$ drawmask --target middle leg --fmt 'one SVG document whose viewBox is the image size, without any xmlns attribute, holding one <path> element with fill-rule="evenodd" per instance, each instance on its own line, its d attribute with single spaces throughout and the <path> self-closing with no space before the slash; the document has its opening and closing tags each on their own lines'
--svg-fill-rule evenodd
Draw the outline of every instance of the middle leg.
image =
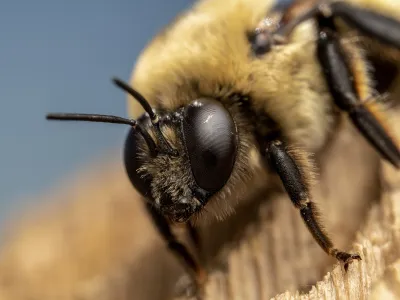
<svg viewBox="0 0 400 300">
<path fill-rule="evenodd" d="M 346 271 L 349 265 L 354 259 L 361 260 L 359 255 L 342 251 L 336 248 L 326 232 L 323 230 L 318 217 L 318 211 L 314 202 L 312 202 L 310 194 L 310 175 L 307 171 L 312 172 L 305 165 L 303 154 L 298 150 L 290 150 L 279 141 L 273 141 L 269 143 L 265 152 L 268 162 L 275 170 L 280 177 L 285 188 L 289 196 L 296 208 L 300 209 L 300 214 L 304 221 L 308 229 L 323 250 L 328 254 L 334 257 L 343 263 Z"/>
</svg>

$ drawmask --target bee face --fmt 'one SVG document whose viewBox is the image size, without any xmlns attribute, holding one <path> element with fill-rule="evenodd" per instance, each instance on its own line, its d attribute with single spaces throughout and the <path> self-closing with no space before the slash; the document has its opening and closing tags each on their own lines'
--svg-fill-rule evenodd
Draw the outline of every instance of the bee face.
<svg viewBox="0 0 400 300">
<path fill-rule="evenodd" d="M 271 31 L 279 26 L 280 13 L 273 11 L 274 1 L 257 1 L 229 0 L 224 9 L 208 12 L 208 7 L 215 9 L 215 3 L 223 2 L 203 1 L 156 37 L 144 51 L 136 64 L 131 82 L 160 113 L 165 112 L 171 120 L 175 114 L 183 116 L 182 112 L 197 99 L 210 98 L 219 102 L 230 115 L 236 127 L 237 145 L 234 168 L 226 168 L 232 175 L 211 192 L 201 180 L 214 181 L 220 177 L 219 171 L 211 172 L 196 172 L 196 166 L 206 169 L 207 164 L 197 156 L 191 156 L 201 145 L 202 138 L 185 132 L 180 125 L 164 125 L 163 129 L 171 144 L 180 154 L 179 158 L 161 156 L 154 159 L 144 159 L 140 169 L 141 176 L 151 181 L 147 194 L 164 213 L 170 215 L 176 206 L 169 204 L 182 203 L 193 213 L 205 205 L 193 192 L 194 186 L 203 186 L 208 202 L 204 212 L 211 212 L 218 217 L 231 213 L 238 202 L 247 199 L 240 188 L 246 187 L 247 191 L 252 190 L 257 180 L 269 183 L 260 154 L 260 145 L 255 131 L 264 138 L 280 133 L 293 142 L 314 150 L 322 146 L 325 141 L 331 120 L 329 96 L 322 79 L 314 76 L 320 71 L 314 57 L 309 54 L 314 45 L 300 33 L 294 37 L 295 42 L 291 45 L 271 48 L 261 43 L 269 39 L 268 32 L 261 32 L 264 36 L 256 37 L 252 34 L 267 15 Z M 129 111 L 132 118 L 137 118 L 143 110 L 135 99 L 129 98 Z M 253 176 L 259 171 L 264 176 Z M 229 201 L 224 200 L 229 192 Z"/>
<path fill-rule="evenodd" d="M 155 143 L 158 150 L 154 152 L 138 131 L 131 129 L 127 137 L 124 154 L 126 170 L 132 183 L 163 215 L 176 222 L 185 222 L 195 213 L 201 210 L 211 196 L 221 190 L 229 179 L 235 164 L 238 148 L 238 134 L 236 125 L 230 113 L 218 100 L 203 98 L 194 100 L 188 105 L 176 111 L 159 114 L 161 131 L 171 147 L 177 151 L 176 156 L 163 152 L 159 144 Z M 153 140 L 157 141 L 157 134 L 148 116 L 144 115 L 138 121 L 142 128 L 147 131 Z"/>
</svg>

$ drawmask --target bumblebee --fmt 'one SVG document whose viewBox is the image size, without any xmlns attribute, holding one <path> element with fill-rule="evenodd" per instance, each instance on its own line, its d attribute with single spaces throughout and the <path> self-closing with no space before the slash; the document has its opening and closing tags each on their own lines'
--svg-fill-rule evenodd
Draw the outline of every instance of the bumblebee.
<svg viewBox="0 0 400 300">
<path fill-rule="evenodd" d="M 400 149 L 380 100 L 379 90 L 373 83 L 374 74 L 364 52 L 365 41 L 396 51 L 400 48 L 400 7 L 394 10 L 397 15 L 389 16 L 370 8 L 367 0 L 354 2 L 334 1 L 296 1 L 284 6 L 268 0 L 204 0 L 198 2 L 155 37 L 139 57 L 129 84 L 117 78 L 113 79 L 114 83 L 128 94 L 129 111 L 132 119 L 105 115 L 56 113 L 47 115 L 47 120 L 77 120 L 126 124 L 130 126 L 124 149 L 125 167 L 131 183 L 142 195 L 148 210 L 169 247 L 183 262 L 197 286 L 202 286 L 206 280 L 206 273 L 200 264 L 172 232 L 171 227 L 177 223 L 187 223 L 196 241 L 195 223 L 212 218 L 222 219 L 233 213 L 238 204 L 246 200 L 248 191 L 262 185 L 276 184 L 280 180 L 315 240 L 327 254 L 333 256 L 347 268 L 352 261 L 361 259 L 359 254 L 337 249 L 322 226 L 309 189 L 314 177 L 313 162 L 309 154 L 319 154 L 329 140 L 343 114 L 348 117 L 359 131 L 383 158 L 396 168 L 400 168 Z"/>
</svg>

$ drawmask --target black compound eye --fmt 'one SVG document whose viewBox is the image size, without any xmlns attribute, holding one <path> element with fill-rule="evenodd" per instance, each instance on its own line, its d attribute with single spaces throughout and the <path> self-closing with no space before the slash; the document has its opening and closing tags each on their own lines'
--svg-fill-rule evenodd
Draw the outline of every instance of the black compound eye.
<svg viewBox="0 0 400 300">
<path fill-rule="evenodd" d="M 237 132 L 235 124 L 230 114 L 219 101 L 208 99 L 198 99 L 185 108 L 182 126 L 186 148 L 190 161 L 192 172 L 196 182 L 199 187 L 211 193 L 215 192 L 222 188 L 231 175 L 235 160 L 237 151 Z"/>
<path fill-rule="evenodd" d="M 151 193 L 150 189 L 151 179 L 146 177 L 146 179 L 141 177 L 142 174 L 137 174 L 137 169 L 140 168 L 143 163 L 141 159 L 138 155 L 140 150 L 138 145 L 145 143 L 142 136 L 137 131 L 131 128 L 126 139 L 124 151 L 124 160 L 126 171 L 130 180 L 132 184 L 142 195 L 149 198 Z"/>
</svg>

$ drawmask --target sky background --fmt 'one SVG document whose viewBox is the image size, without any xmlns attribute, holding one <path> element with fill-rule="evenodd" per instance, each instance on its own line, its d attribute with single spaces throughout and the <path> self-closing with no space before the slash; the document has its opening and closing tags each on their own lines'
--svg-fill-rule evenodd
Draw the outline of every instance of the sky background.
<svg viewBox="0 0 400 300">
<path fill-rule="evenodd" d="M 1 103 L 0 134 L 0 221 L 4 220 L 10 212 L 20 208 L 29 199 L 26 195 L 38 195 L 45 192 L 81 167 L 91 163 L 103 153 L 123 146 L 127 128 L 121 125 L 45 121 L 46 112 L 78 112 L 111 114 L 126 116 L 126 95 L 109 81 L 115 75 L 128 80 L 137 56 L 149 40 L 179 12 L 190 6 L 193 0 L 52 0 L 20 1 L 2 1 L 0 12 L 0 99 Z"/>
</svg>

